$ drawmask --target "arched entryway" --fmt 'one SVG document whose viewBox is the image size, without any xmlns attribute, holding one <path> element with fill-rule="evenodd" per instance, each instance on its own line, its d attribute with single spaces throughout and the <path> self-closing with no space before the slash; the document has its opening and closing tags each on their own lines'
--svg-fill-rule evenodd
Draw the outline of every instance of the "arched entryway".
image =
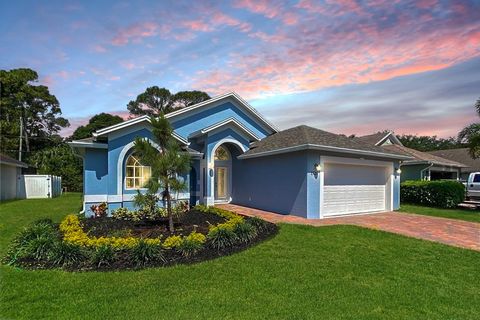
<svg viewBox="0 0 480 320">
<path fill-rule="evenodd" d="M 228 142 L 224 142 L 217 145 L 213 151 L 212 157 L 213 161 L 213 171 L 212 169 L 213 177 L 213 188 L 212 193 L 215 203 L 221 203 L 230 202 L 232 201 L 235 173 L 234 175 L 235 164 L 238 160 L 235 158 L 244 152 L 243 146 L 240 146 L 235 143 Z"/>
<path fill-rule="evenodd" d="M 230 199 L 231 190 L 232 162 L 231 154 L 226 146 L 222 145 L 217 148 L 214 154 L 214 197 L 216 202 L 228 202 Z"/>
</svg>

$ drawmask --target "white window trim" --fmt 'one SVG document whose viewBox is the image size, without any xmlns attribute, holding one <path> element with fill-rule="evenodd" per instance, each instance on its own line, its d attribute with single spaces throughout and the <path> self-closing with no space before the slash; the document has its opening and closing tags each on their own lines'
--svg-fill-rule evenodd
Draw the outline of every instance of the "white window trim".
<svg viewBox="0 0 480 320">
<path fill-rule="evenodd" d="M 123 193 L 123 186 L 125 182 L 123 178 L 124 178 L 123 171 L 125 158 L 127 154 L 134 146 L 134 140 L 123 147 L 119 155 L 117 162 L 117 195 L 122 195 Z M 160 150 L 160 146 L 149 138 L 145 138 L 145 140 L 149 141 L 157 150 Z M 140 190 L 146 190 L 146 188 L 142 188 L 144 189 L 137 189 Z"/>
<path fill-rule="evenodd" d="M 126 182 L 128 178 L 135 179 L 142 179 L 143 181 L 143 177 L 136 177 L 138 176 L 131 177 L 127 177 L 127 166 L 128 168 L 127 162 L 125 162 L 125 171 L 124 182 L 125 190 L 146 190 L 149 188 L 141 187 L 138 188 L 134 187 L 131 188 L 127 187 L 127 182 Z M 141 165 L 133 167 L 140 167 L 144 168 L 146 167 L 150 168 L 150 176 L 151 174 L 151 167 L 149 166 L 145 166 L 140 163 L 138 159 L 135 160 Z M 127 161 L 129 160 L 127 159 L 131 157 L 135 154 L 133 153 L 129 155 L 126 160 Z M 142 169 L 142 173 L 143 171 L 145 169 Z"/>
</svg>

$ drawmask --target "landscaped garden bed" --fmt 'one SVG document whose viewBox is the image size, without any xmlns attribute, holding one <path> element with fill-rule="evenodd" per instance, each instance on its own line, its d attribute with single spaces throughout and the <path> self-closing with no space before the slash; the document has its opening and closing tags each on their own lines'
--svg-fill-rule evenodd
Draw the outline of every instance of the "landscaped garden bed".
<svg viewBox="0 0 480 320">
<path fill-rule="evenodd" d="M 62 268 L 66 270 L 104 270 L 137 269 L 146 267 L 165 266 L 182 263 L 192 263 L 227 255 L 247 248 L 276 234 L 278 228 L 273 224 L 257 218 L 244 217 L 229 211 L 213 207 L 198 206 L 185 212 L 178 212 L 174 221 L 174 231 L 169 231 L 168 220 L 161 214 L 146 216 L 138 213 L 142 211 L 129 211 L 125 209 L 115 210 L 110 218 L 103 215 L 93 218 L 86 218 L 72 214 L 65 217 L 59 225 L 47 219 L 37 221 L 22 231 L 14 240 L 5 259 L 8 264 L 30 269 Z"/>
</svg>

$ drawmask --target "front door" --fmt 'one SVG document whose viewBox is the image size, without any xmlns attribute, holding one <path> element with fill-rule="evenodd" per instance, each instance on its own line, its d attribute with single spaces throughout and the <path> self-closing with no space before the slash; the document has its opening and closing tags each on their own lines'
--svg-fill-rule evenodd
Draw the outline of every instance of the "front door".
<svg viewBox="0 0 480 320">
<path fill-rule="evenodd" d="M 228 182 L 227 178 L 228 176 L 228 172 L 226 167 L 215 167 L 215 200 L 227 200 L 228 190 L 227 191 L 228 186 Z"/>
</svg>

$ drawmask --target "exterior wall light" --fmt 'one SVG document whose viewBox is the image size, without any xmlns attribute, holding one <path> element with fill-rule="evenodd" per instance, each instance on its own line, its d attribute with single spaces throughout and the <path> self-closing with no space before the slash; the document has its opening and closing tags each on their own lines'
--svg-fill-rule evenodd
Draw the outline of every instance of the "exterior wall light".
<svg viewBox="0 0 480 320">
<path fill-rule="evenodd" d="M 398 168 L 394 171 L 396 171 L 396 173 L 400 175 L 402 171 L 400 168 Z"/>
<path fill-rule="evenodd" d="M 321 164 L 317 163 L 314 165 L 314 170 L 317 174 L 318 173 L 322 171 L 322 167 Z"/>
</svg>

